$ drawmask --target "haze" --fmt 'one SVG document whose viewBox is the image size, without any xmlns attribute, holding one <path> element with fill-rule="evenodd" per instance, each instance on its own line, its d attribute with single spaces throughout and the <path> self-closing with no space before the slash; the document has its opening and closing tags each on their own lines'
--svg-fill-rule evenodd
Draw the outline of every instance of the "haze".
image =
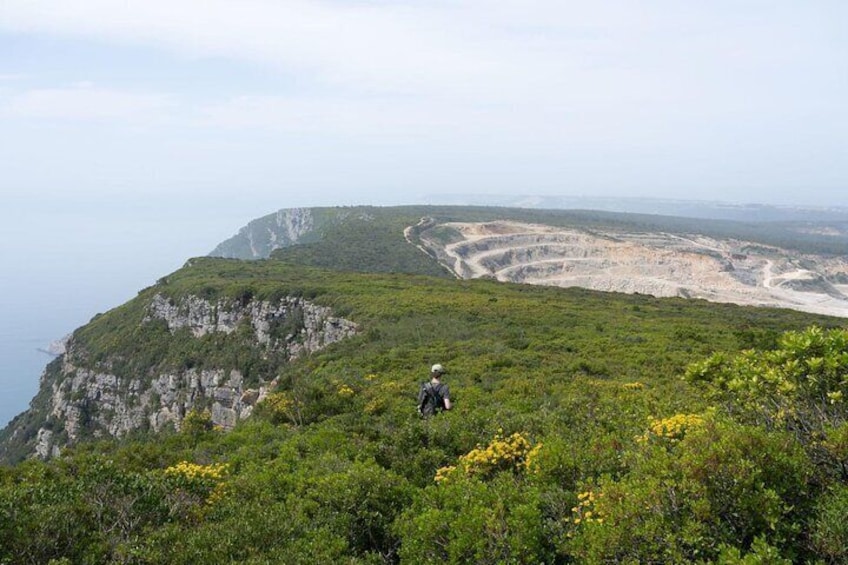
<svg viewBox="0 0 848 565">
<path fill-rule="evenodd" d="M 3 185 L 17 207 L 31 206 L 33 197 L 98 206 L 104 201 L 127 200 L 183 207 L 196 200 L 253 200 L 258 215 L 289 205 L 399 202 L 432 192 L 638 195 L 789 204 L 836 203 L 848 177 L 848 33 L 848 5 L 842 2 L 493 1 L 223 1 L 5 0 L 0 9 L 0 110 L 4 143 L 2 154 Z"/>
</svg>

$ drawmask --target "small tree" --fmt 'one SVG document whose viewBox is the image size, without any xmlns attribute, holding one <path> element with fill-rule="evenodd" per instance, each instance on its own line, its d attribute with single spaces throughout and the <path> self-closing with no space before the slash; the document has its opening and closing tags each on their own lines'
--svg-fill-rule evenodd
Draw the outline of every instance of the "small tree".
<svg viewBox="0 0 848 565">
<path fill-rule="evenodd" d="M 210 431 L 214 429 L 214 423 L 210 411 L 207 409 L 201 410 L 193 409 L 186 414 L 182 421 L 180 429 L 182 433 L 191 436 L 197 436 Z"/>
</svg>

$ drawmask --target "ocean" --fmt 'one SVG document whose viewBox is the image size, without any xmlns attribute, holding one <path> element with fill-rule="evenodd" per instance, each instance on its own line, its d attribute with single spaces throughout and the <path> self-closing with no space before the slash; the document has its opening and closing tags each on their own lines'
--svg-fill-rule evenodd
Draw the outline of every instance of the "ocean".
<svg viewBox="0 0 848 565">
<path fill-rule="evenodd" d="M 106 280 L 86 288 L 85 281 L 78 279 L 51 277 L 42 274 L 43 286 L 34 281 L 6 279 L 0 301 L 0 389 L 0 428 L 25 409 L 38 389 L 39 379 L 44 369 L 54 357 L 40 350 L 46 350 L 52 341 L 60 339 L 88 321 L 96 313 L 117 306 L 132 296 L 135 292 L 122 292 L 127 282 L 120 280 Z M 10 297 L 18 298 L 11 302 Z"/>
<path fill-rule="evenodd" d="M 262 214 L 228 209 L 161 210 L 157 209 L 106 210 L 91 208 L 75 210 L 62 209 L 16 210 L 10 206 L 0 211 L 0 360 L 0 428 L 25 409 L 38 389 L 39 377 L 52 357 L 39 351 L 86 323 L 96 314 L 105 312 L 133 298 L 139 291 L 179 268 L 190 258 L 204 255 L 250 220 Z"/>
<path fill-rule="evenodd" d="M 36 394 L 40 375 L 46 365 L 53 357 L 38 351 L 38 347 L 44 347 L 45 341 L 44 336 L 29 335 L 21 337 L 11 336 L 0 336 L 0 358 L 3 372 L 0 376 L 0 427 L 4 426 L 13 417 L 27 407 L 28 401 Z"/>
</svg>

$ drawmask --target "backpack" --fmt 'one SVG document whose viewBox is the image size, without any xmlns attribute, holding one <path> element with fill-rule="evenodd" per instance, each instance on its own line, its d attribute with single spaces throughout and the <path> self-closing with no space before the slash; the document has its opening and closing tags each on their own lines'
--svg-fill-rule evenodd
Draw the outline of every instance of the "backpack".
<svg viewBox="0 0 848 565">
<path fill-rule="evenodd" d="M 441 386 L 434 385 L 431 381 L 421 384 L 418 397 L 418 411 L 423 416 L 430 416 L 435 414 L 444 409 L 444 401 L 441 392 Z"/>
</svg>

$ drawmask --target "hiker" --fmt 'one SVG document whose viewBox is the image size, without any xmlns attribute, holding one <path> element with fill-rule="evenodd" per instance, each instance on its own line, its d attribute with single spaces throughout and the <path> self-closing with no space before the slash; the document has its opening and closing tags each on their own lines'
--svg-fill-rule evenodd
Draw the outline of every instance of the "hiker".
<svg viewBox="0 0 848 565">
<path fill-rule="evenodd" d="M 421 416 L 427 417 L 452 408 L 450 397 L 449 387 L 445 384 L 441 382 L 441 378 L 446 372 L 444 368 L 441 364 L 434 364 L 431 369 L 430 375 L 430 379 L 427 383 L 422 383 L 418 399 L 418 411 Z"/>
</svg>

